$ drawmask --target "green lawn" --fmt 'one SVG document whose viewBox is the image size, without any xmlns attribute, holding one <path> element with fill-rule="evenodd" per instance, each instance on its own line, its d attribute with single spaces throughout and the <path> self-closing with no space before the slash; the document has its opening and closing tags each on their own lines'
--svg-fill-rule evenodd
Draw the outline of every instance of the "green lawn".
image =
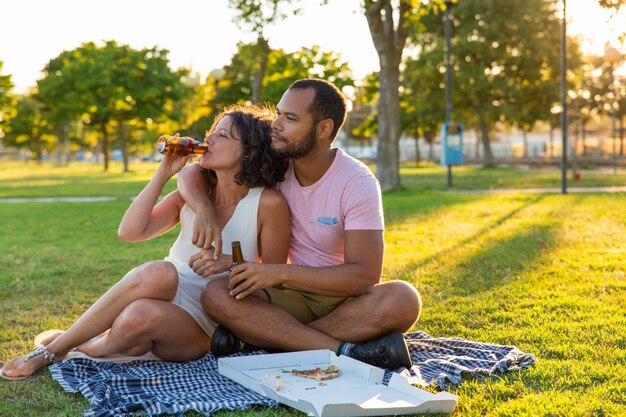
<svg viewBox="0 0 626 417">
<path fill-rule="evenodd" d="M 399 278 L 415 284 L 423 296 L 424 310 L 416 328 L 438 337 L 458 337 L 515 346 L 538 357 L 538 364 L 532 368 L 487 379 L 469 379 L 449 390 L 460 397 L 455 416 L 626 416 L 626 211 L 625 194 L 528 194 L 490 195 L 445 193 L 446 173 L 441 167 L 406 165 L 401 173 L 405 190 L 384 195 L 387 227 L 384 279 Z M 138 192 L 153 171 L 155 164 L 136 165 L 125 175 L 117 164 L 106 175 L 100 166 L 76 165 L 65 168 L 0 162 L 0 197 L 75 196 L 117 196 L 117 201 L 89 203 L 28 203 L 0 204 L 0 363 L 30 349 L 33 336 L 44 329 L 68 327 L 92 302 L 130 268 L 148 259 L 163 258 L 175 235 L 175 231 L 148 242 L 131 244 L 118 241 L 116 227 L 132 196 Z M 0 381 L 0 416 L 79 416 L 88 404 L 80 395 L 66 393 L 45 373 L 24 382 Z M 559 171 L 464 167 L 454 169 L 455 189 L 559 187 Z M 611 175 L 610 171 L 583 171 L 583 179 L 570 186 L 625 185 L 626 174 Z M 216 413 L 217 417 L 241 416 L 304 415 L 286 407 Z"/>
</svg>

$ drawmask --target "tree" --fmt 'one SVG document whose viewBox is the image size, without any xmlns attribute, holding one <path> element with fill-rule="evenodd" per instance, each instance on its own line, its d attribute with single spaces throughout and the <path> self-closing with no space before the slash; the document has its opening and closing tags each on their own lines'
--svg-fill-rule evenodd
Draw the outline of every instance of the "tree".
<svg viewBox="0 0 626 417">
<path fill-rule="evenodd" d="M 560 27 L 553 0 L 513 0 L 506 2 L 495 2 L 491 0 L 466 0 L 458 3 L 451 11 L 453 28 L 451 40 L 452 96 L 454 105 L 453 119 L 475 127 L 480 132 L 485 164 L 492 165 L 494 160 L 490 145 L 492 132 L 498 122 L 519 125 L 524 130 L 529 130 L 537 120 L 549 119 L 551 106 L 558 100 L 558 77 L 559 69 L 558 50 Z M 439 13 L 431 13 L 422 18 L 425 29 L 414 37 L 418 61 L 425 61 L 420 67 L 435 66 L 445 74 L 444 49 L 441 45 L 445 42 L 441 17 Z M 439 60 L 429 61 L 432 54 L 439 55 Z M 532 37 L 528 32 L 532 27 Z"/>
<path fill-rule="evenodd" d="M 603 7 L 605 8 L 609 8 L 613 9 L 617 12 L 621 7 L 621 6 L 626 4 L 626 0 L 597 0 L 598 4 Z"/>
<path fill-rule="evenodd" d="M 378 108 L 378 141 L 376 173 L 383 191 L 397 190 L 401 187 L 399 171 L 400 107 L 399 89 L 400 85 L 400 66 L 405 45 L 412 28 L 410 24 L 412 16 L 419 16 L 423 8 L 422 3 L 409 0 L 392 1 L 388 0 L 364 0 L 363 5 L 371 36 L 380 61 L 379 84 L 380 90 Z"/>
<path fill-rule="evenodd" d="M 52 150 L 54 142 L 54 137 L 50 129 L 50 126 L 42 111 L 40 103 L 30 96 L 24 96 L 17 99 L 15 116 L 9 120 L 6 126 L 6 133 L 3 140 L 5 145 L 28 149 L 33 152 L 33 158 L 40 164 L 44 150 Z"/>
<path fill-rule="evenodd" d="M 68 150 L 69 146 L 63 146 L 69 139 L 68 133 L 70 123 L 78 119 L 83 112 L 84 101 L 78 83 L 81 75 L 69 65 L 78 57 L 75 51 L 64 51 L 57 57 L 49 61 L 43 71 L 45 76 L 37 82 L 37 90 L 33 97 L 42 104 L 42 111 L 46 112 L 46 117 L 56 137 L 57 164 L 61 164 L 63 159 L 69 161 L 69 154 L 63 157 L 64 149 Z"/>
<path fill-rule="evenodd" d="M 0 60 L 0 138 L 2 138 L 3 125 L 7 122 L 13 109 L 14 99 L 10 93 L 14 85 L 11 79 L 11 75 L 2 75 L 2 70 L 4 63 Z"/>
<path fill-rule="evenodd" d="M 363 0 L 362 6 L 379 59 L 381 66 L 379 77 L 380 86 L 378 147 L 377 170 L 376 174 L 384 191 L 400 188 L 399 165 L 400 113 L 398 90 L 400 77 L 400 65 L 408 34 L 417 29 L 418 18 L 425 10 L 440 6 L 443 1 L 421 2 L 413 0 Z M 262 96 L 258 92 L 259 85 L 263 85 L 260 79 L 265 73 L 267 60 L 263 54 L 267 52 L 267 40 L 263 35 L 263 29 L 268 25 L 286 17 L 290 13 L 280 12 L 282 5 L 286 10 L 289 5 L 293 14 L 301 11 L 292 4 L 297 4 L 300 0 L 253 0 L 229 0 L 231 7 L 241 12 L 236 20 L 241 25 L 248 25 L 257 35 L 258 45 L 255 81 L 252 91 L 252 101 L 259 102 Z M 323 0 L 321 4 L 326 4 L 329 0 Z"/>
<path fill-rule="evenodd" d="M 282 50 L 272 50 L 268 56 L 267 75 L 264 79 L 262 102 L 277 103 L 284 92 L 294 80 L 301 78 L 314 77 L 326 79 L 335 83 L 340 89 L 348 85 L 354 85 L 352 72 L 347 64 L 338 54 L 322 51 L 319 46 L 315 45 L 309 48 L 304 48 L 293 53 L 286 53 Z M 231 103 L 251 100 L 250 79 L 252 73 L 250 69 L 255 65 L 256 58 L 254 45 L 239 43 L 237 52 L 233 57 L 230 64 L 224 68 L 225 74 L 222 82 L 223 86 L 220 91 L 220 97 L 224 102 Z"/>
<path fill-rule="evenodd" d="M 252 74 L 254 74 L 251 86 L 252 103 L 260 103 L 263 96 L 262 91 L 270 53 L 271 49 L 267 38 L 264 33 L 265 29 L 271 25 L 283 20 L 289 16 L 301 13 L 301 9 L 296 6 L 301 0 L 229 0 L 229 6 L 240 13 L 234 19 L 235 23 L 243 30 L 249 30 L 257 35 L 257 41 L 254 45 L 254 51 L 255 59 Z"/>
<path fill-rule="evenodd" d="M 401 85 L 403 91 L 400 102 L 401 114 L 401 127 L 402 131 L 415 136 L 416 146 L 416 162 L 419 162 L 419 138 L 423 137 L 429 147 L 428 159 L 433 160 L 433 144 L 444 120 L 445 107 L 444 88 L 444 74 L 441 70 L 441 56 L 443 56 L 443 46 L 441 42 L 429 42 L 420 46 L 420 52 L 417 58 L 410 58 L 405 61 Z"/>
<path fill-rule="evenodd" d="M 177 112 L 182 106 L 175 107 L 174 103 L 188 96 L 192 89 L 184 85 L 182 79 L 189 72 L 183 69 L 174 71 L 168 67 L 167 50 L 156 48 L 135 50 L 126 45 L 119 45 L 114 41 L 109 41 L 100 46 L 92 42 L 84 44 L 72 51 L 64 52 L 58 57 L 50 61 L 44 69 L 45 77 L 38 82 L 39 98 L 50 110 L 57 129 L 70 121 L 82 118 L 89 123 L 99 127 L 102 137 L 102 152 L 104 156 L 104 171 L 108 170 L 109 162 L 109 140 L 111 129 L 115 128 L 122 152 L 124 171 L 128 171 L 127 132 L 127 123 L 131 121 L 159 121 L 169 118 L 176 118 L 182 116 Z"/>
</svg>

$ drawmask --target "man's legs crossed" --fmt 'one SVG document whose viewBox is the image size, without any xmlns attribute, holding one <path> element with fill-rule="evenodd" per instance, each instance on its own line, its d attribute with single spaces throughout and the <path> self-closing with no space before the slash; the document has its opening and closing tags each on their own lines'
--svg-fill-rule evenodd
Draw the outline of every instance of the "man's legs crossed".
<svg viewBox="0 0 626 417">
<path fill-rule="evenodd" d="M 404 339 L 403 333 L 411 328 L 419 316 L 421 309 L 421 300 L 418 293 L 411 285 L 401 281 L 391 281 L 372 287 L 361 296 L 350 299 L 340 305 L 327 315 L 308 325 L 331 336 L 345 341 L 341 345 L 338 353 L 346 355 L 366 363 L 392 370 L 400 368 L 412 368 L 412 363 L 408 347 Z"/>
<path fill-rule="evenodd" d="M 202 299 L 203 307 L 212 319 L 233 331 L 235 336 L 225 329 L 219 327 L 214 336 L 214 343 L 220 336 L 229 335 L 231 343 L 237 336 L 246 342 L 263 347 L 277 348 L 286 351 L 320 349 L 328 349 L 338 352 L 344 341 L 360 342 L 380 338 L 374 342 L 347 344 L 343 353 L 369 363 L 393 369 L 411 366 L 410 358 L 401 333 L 409 329 L 418 317 L 421 304 L 418 293 L 408 284 L 398 281 L 375 287 L 362 296 L 346 301 L 325 317 L 314 322 L 304 325 L 279 308 L 271 305 L 265 294 L 243 300 L 236 300 L 228 294 L 227 281 L 216 281 L 206 286 Z"/>
<path fill-rule="evenodd" d="M 230 295 L 226 279 L 217 279 L 209 282 L 203 292 L 201 300 L 204 310 L 215 321 L 231 330 L 238 337 L 246 342 L 259 347 L 280 349 L 287 351 L 292 351 L 316 349 L 331 349 L 335 352 L 341 342 L 317 330 L 302 324 L 284 310 L 270 304 L 268 299 L 264 292 L 260 292 L 255 296 L 250 296 L 242 300 L 237 300 Z"/>
<path fill-rule="evenodd" d="M 412 285 L 403 281 L 396 280 L 382 283 L 370 288 L 361 296 L 352 298 L 343 303 L 326 316 L 308 324 L 308 326 L 342 341 L 359 342 L 373 340 L 394 332 L 399 332 L 403 333 L 409 330 L 417 320 L 421 311 L 421 299 L 418 293 Z"/>
</svg>

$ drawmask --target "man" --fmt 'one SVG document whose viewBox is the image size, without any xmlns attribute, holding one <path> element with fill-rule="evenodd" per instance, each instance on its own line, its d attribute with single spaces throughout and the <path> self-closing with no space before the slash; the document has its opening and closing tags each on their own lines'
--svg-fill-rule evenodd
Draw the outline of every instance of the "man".
<svg viewBox="0 0 626 417">
<path fill-rule="evenodd" d="M 291 209 L 292 239 L 290 246 L 290 264 L 243 263 L 232 269 L 229 280 L 215 280 L 208 283 L 203 293 L 202 304 L 208 315 L 220 325 L 212 336 L 212 352 L 217 356 L 241 352 L 248 345 L 287 351 L 328 349 L 386 369 L 411 368 L 411 361 L 402 333 L 410 329 L 419 316 L 422 301 L 414 287 L 403 281 L 380 282 L 384 251 L 382 202 L 378 181 L 365 165 L 331 145 L 346 118 L 346 99 L 332 83 L 317 79 L 304 79 L 292 83 L 277 105 L 277 118 L 273 124 L 272 149 L 290 160 L 290 166 L 279 188 Z M 216 250 L 205 251 L 211 256 L 218 255 L 221 240 L 207 195 L 208 186 L 197 168 L 190 167 L 179 178 L 179 188 L 201 219 L 208 219 L 210 226 L 196 229 L 197 245 L 206 246 L 215 241 Z M 205 267 L 201 256 L 191 259 L 194 270 Z"/>
</svg>

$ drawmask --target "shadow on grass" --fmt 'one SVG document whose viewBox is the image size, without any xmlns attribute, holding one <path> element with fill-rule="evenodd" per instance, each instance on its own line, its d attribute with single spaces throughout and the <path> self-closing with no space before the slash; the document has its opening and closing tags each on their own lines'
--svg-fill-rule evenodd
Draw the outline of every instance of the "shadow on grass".
<svg viewBox="0 0 626 417">
<path fill-rule="evenodd" d="M 464 260 L 449 268 L 449 276 L 455 277 L 447 294 L 468 295 L 488 291 L 498 285 L 503 285 L 511 281 L 517 280 L 529 272 L 539 270 L 542 259 L 554 251 L 559 243 L 558 232 L 563 226 L 564 222 L 583 200 L 581 196 L 571 196 L 562 200 L 559 206 L 552 206 L 544 212 L 542 216 L 533 218 L 529 224 L 520 225 L 516 233 L 495 242 L 477 253 L 469 259 Z M 539 197 L 534 203 L 538 202 L 545 197 Z"/>
<path fill-rule="evenodd" d="M 404 190 L 395 192 L 385 193 L 383 196 L 383 205 L 385 213 L 385 225 L 390 226 L 404 223 L 410 217 L 420 214 L 427 214 L 443 208 L 448 208 L 457 205 L 468 204 L 482 198 L 476 195 L 441 194 L 436 192 L 430 193 L 416 193 L 413 191 Z"/>
<path fill-rule="evenodd" d="M 412 263 L 400 271 L 400 275 L 421 268 L 451 254 L 466 245 L 482 237 L 508 221 L 527 208 L 538 203 L 546 197 L 540 195 L 532 198 L 494 221 L 490 224 L 485 226 L 473 234 L 450 246 L 420 261 Z M 439 206 L 434 206 L 428 208 L 433 209 L 445 206 L 447 205 L 458 204 L 469 201 L 458 201 L 448 204 L 442 204 Z"/>
<path fill-rule="evenodd" d="M 495 287 L 520 278 L 523 274 L 536 268 L 541 259 L 552 251 L 557 243 L 557 233 L 571 208 L 580 203 L 580 198 L 565 199 L 559 207 L 546 209 L 539 217 L 530 219 L 530 222 L 523 222 L 512 231 L 502 238 L 485 236 L 514 219 L 524 210 L 541 202 L 546 196 L 538 196 L 518 207 L 482 229 L 452 246 L 424 260 L 409 264 L 399 272 L 399 276 L 412 276 L 416 269 L 437 268 L 435 281 L 426 283 L 430 292 L 441 297 L 456 295 L 464 296 L 491 290 Z M 463 252 L 463 247 L 481 239 L 485 242 L 482 248 L 468 257 L 460 259 L 453 264 L 445 265 L 437 264 L 443 259 L 449 259 L 454 257 L 455 252 Z"/>
<path fill-rule="evenodd" d="M 499 241 L 476 254 L 469 260 L 465 260 L 456 265 L 451 267 L 448 273 L 453 279 L 448 282 L 451 284 L 446 293 L 463 296 L 491 290 L 495 287 L 517 279 L 526 272 L 533 269 L 540 260 L 542 256 L 548 252 L 555 239 L 554 232 L 558 225 L 557 221 L 547 224 L 539 225 Z"/>
</svg>

